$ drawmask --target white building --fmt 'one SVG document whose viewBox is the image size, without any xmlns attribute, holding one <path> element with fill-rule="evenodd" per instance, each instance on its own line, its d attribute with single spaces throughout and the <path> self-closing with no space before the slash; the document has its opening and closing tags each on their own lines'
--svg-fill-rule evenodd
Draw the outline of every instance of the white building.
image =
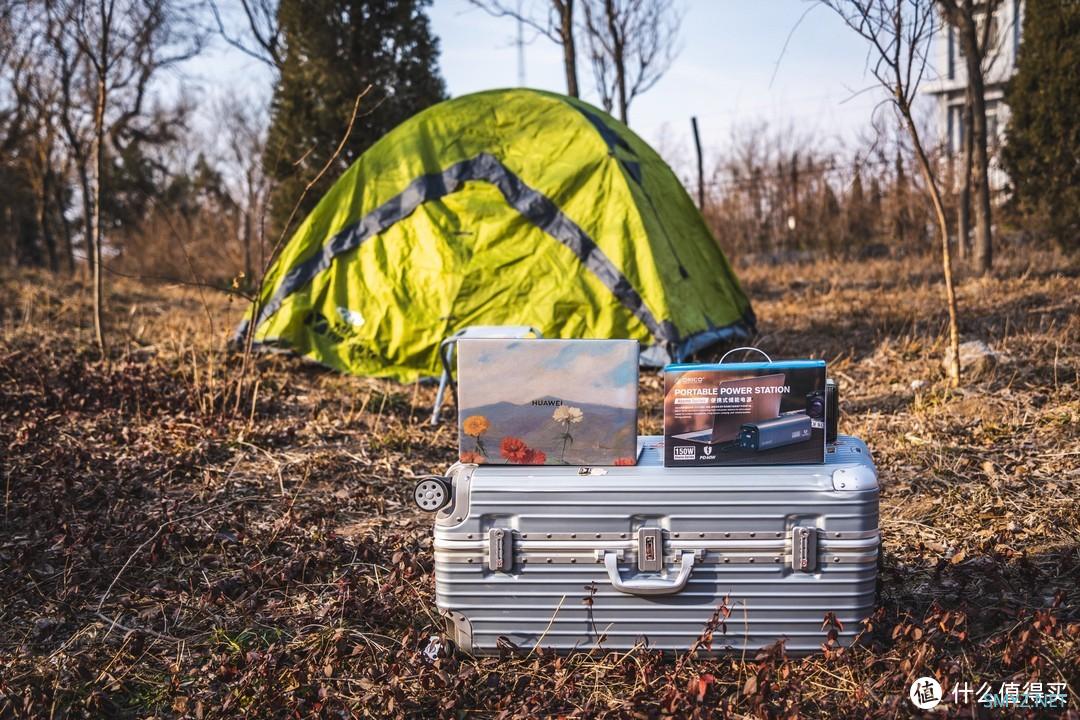
<svg viewBox="0 0 1080 720">
<path fill-rule="evenodd" d="M 1003 99 L 1005 85 L 1015 72 L 1021 37 L 1024 0 L 997 0 L 990 21 L 990 46 L 984 64 L 988 143 L 991 156 L 990 180 L 992 189 L 999 190 L 1005 186 L 1007 178 L 997 162 L 997 151 L 1003 138 L 1009 114 L 1008 108 Z M 942 20 L 934 38 L 934 65 L 939 77 L 924 85 L 924 92 L 933 97 L 937 103 L 936 116 L 942 146 L 949 161 L 960 157 L 963 149 L 963 111 L 965 90 L 967 82 L 966 66 L 956 31 Z M 988 0 L 979 0 L 978 5 L 982 10 L 979 20 L 980 34 L 986 20 Z"/>
</svg>

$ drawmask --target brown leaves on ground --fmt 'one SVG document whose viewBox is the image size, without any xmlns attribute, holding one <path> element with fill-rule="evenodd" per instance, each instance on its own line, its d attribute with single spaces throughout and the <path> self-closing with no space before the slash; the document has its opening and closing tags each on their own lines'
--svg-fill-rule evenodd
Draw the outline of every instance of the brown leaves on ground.
<svg viewBox="0 0 1080 720">
<path fill-rule="evenodd" d="M 117 284 L 108 321 L 115 355 L 107 364 L 94 361 L 84 287 L 52 276 L 6 277 L 0 284 L 0 493 L 0 716 L 331 717 L 889 717 L 909 715 L 908 686 L 919 675 L 936 674 L 947 694 L 956 683 L 1010 678 L 1069 683 L 1074 709 L 1080 692 L 1080 511 L 1076 502 L 1080 480 L 1080 305 L 1077 264 L 1054 255 L 1003 261 L 997 278 L 964 280 L 958 287 L 963 339 L 984 339 L 1000 357 L 993 367 L 958 391 L 948 389 L 939 365 L 946 341 L 941 283 L 932 258 L 745 268 L 740 272 L 760 319 L 761 345 L 777 356 L 823 356 L 840 382 L 846 415 L 841 429 L 867 439 L 881 472 L 884 545 L 879 605 L 854 649 L 834 647 L 835 619 L 822 618 L 822 654 L 789 659 L 780 645 L 742 656 L 710 657 L 703 652 L 738 630 L 739 598 L 722 598 L 691 653 L 668 657 L 643 649 L 615 654 L 596 648 L 563 658 L 541 651 L 475 660 L 451 648 L 434 607 L 430 523 L 409 501 L 413 476 L 439 471 L 456 457 L 456 431 L 451 421 L 433 429 L 425 424 L 435 388 L 340 376 L 278 354 L 257 359 L 258 400 L 237 410 L 234 394 L 238 360 L 223 353 L 223 341 L 242 308 L 214 295 L 205 309 L 194 291 L 129 283 Z M 657 432 L 661 416 L 658 378 L 642 377 L 642 432 Z"/>
</svg>

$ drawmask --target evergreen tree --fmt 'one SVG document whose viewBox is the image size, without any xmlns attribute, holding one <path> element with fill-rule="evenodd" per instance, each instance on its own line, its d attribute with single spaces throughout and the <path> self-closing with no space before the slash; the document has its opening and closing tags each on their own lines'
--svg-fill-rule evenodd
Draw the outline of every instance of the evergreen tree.
<svg viewBox="0 0 1080 720">
<path fill-rule="evenodd" d="M 438 70 L 438 40 L 431 35 L 425 9 L 431 0 L 280 0 L 278 17 L 285 47 L 284 59 L 272 102 L 266 164 L 275 185 L 271 200 L 271 216 L 274 236 L 281 232 L 304 190 L 332 156 L 346 132 L 356 97 L 371 84 L 373 90 L 365 97 L 345 147 L 330 168 L 302 200 L 290 231 L 309 213 L 328 188 L 354 160 L 384 134 L 420 110 L 445 98 L 445 87 Z"/>
<path fill-rule="evenodd" d="M 855 173 L 848 194 L 846 206 L 847 212 L 847 219 L 846 234 L 848 241 L 849 251 L 855 250 L 855 246 L 865 246 L 873 235 L 868 215 L 859 156 L 855 156 Z"/>
<path fill-rule="evenodd" d="M 1012 114 L 1002 155 L 1013 186 L 1012 205 L 1033 229 L 1049 235 L 1063 247 L 1080 248 L 1080 71 L 1080 4 L 1066 0 L 1029 0 L 1026 7 L 1017 73 L 1007 87 L 1006 99 Z"/>
</svg>

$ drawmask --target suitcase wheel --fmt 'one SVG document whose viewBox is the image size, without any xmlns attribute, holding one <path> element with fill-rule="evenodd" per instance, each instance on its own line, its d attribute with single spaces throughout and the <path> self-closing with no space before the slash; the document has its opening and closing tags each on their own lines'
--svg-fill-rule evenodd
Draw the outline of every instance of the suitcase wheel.
<svg viewBox="0 0 1080 720">
<path fill-rule="evenodd" d="M 449 485 L 442 477 L 428 476 L 419 480 L 414 487 L 413 497 L 416 504 L 423 510 L 429 512 L 435 512 L 447 505 L 450 499 L 450 490 Z"/>
</svg>

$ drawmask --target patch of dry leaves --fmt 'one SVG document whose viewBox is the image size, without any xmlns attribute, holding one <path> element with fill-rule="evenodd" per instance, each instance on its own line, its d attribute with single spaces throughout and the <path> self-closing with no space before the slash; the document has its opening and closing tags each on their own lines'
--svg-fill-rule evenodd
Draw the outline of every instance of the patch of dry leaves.
<svg viewBox="0 0 1080 720">
<path fill-rule="evenodd" d="M 118 282 L 111 305 L 112 359 L 104 364 L 93 356 L 83 285 L 40 275 L 0 278 L 0 491 L 0 716 L 241 717 L 540 717 L 906 716 L 910 680 L 934 671 L 945 685 L 1009 677 L 1069 683 L 1074 710 L 1080 705 L 1080 390 L 1080 268 L 1075 260 L 1042 253 L 1003 260 L 995 278 L 961 280 L 959 291 L 962 339 L 985 339 L 1001 361 L 957 390 L 947 388 L 940 365 L 945 342 L 942 290 L 932 257 L 740 269 L 760 319 L 761 344 L 777 356 L 824 356 L 841 384 L 846 415 L 841 429 L 868 440 L 883 482 L 881 603 L 855 648 L 828 648 L 829 621 L 823 617 L 822 654 L 793 660 L 775 646 L 749 658 L 594 650 L 562 658 L 543 652 L 477 660 L 450 649 L 432 662 L 422 652 L 443 627 L 434 611 L 430 519 L 410 505 L 411 476 L 440 471 L 454 457 L 454 424 L 426 425 L 434 387 L 340 376 L 281 355 L 258 358 L 256 402 L 235 402 L 237 360 L 224 354 L 223 341 L 242 309 L 221 296 L 180 288 Z M 658 379 L 642 377 L 643 432 L 657 432 L 662 418 Z M 726 615 L 703 625 L 702 646 L 726 632 Z"/>
</svg>

